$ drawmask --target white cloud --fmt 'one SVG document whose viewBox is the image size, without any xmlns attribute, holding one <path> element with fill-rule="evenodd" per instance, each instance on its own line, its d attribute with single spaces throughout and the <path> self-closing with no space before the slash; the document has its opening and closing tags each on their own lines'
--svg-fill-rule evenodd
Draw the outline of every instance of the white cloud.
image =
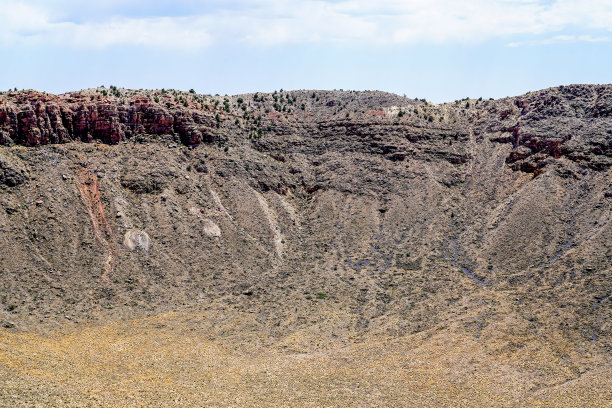
<svg viewBox="0 0 612 408">
<path fill-rule="evenodd" d="M 165 17 L 149 18 L 136 18 L 112 17 L 103 22 L 89 22 L 79 23 L 68 21 L 54 21 L 53 17 L 42 9 L 23 3 L 12 3 L 0 1 L 0 8 L 3 12 L 0 16 L 0 43 L 11 44 L 44 44 L 63 45 L 92 48 L 101 48 L 120 45 L 151 46 L 169 48 L 190 49 L 202 47 L 212 43 L 213 38 L 199 23 L 199 18 L 187 17 L 169 18 Z"/>
<path fill-rule="evenodd" d="M 552 2 L 539 0 L 395 0 L 329 0 L 243 0 L 198 2 L 193 0 L 159 2 L 102 0 L 89 4 L 74 0 L 44 1 L 40 0 L 18 1 L 0 0 L 0 44 L 42 44 L 100 48 L 121 45 L 179 49 L 198 49 L 214 44 L 245 43 L 264 46 L 298 43 L 410 44 L 419 43 L 455 43 L 478 42 L 490 39 L 535 36 L 560 37 L 571 34 L 571 41 L 606 41 L 607 35 L 600 33 L 612 31 L 612 3 L 608 0 L 557 0 Z M 515 46 L 531 42 L 522 39 L 509 44 Z"/>
<path fill-rule="evenodd" d="M 102 23 L 98 22 L 85 24 L 65 23 L 58 24 L 57 30 L 53 30 L 54 36 L 53 40 L 63 43 L 71 43 L 78 46 L 94 48 L 103 48 L 121 45 L 148 46 L 175 49 L 196 49 L 209 45 L 213 42 L 213 38 L 206 30 L 199 27 L 197 18 L 162 18 L 135 19 L 125 18 L 114 18 Z"/>
<path fill-rule="evenodd" d="M 517 42 L 513 42 L 506 44 L 510 47 L 529 46 L 546 45 L 566 43 L 573 42 L 571 43 L 582 42 L 594 43 L 607 42 L 612 42 L 612 36 L 603 36 L 581 35 L 558 35 L 552 37 L 541 39 L 529 41 Z"/>
</svg>

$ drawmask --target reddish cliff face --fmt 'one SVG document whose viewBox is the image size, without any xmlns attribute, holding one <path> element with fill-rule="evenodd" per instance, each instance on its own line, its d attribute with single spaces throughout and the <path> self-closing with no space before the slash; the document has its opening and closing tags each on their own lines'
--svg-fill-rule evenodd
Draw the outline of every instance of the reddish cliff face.
<svg viewBox="0 0 612 408">
<path fill-rule="evenodd" d="M 8 93 L 0 107 L 0 143 L 5 144 L 13 143 L 30 146 L 77 141 L 90 142 L 96 140 L 110 144 L 115 144 L 136 134 L 176 134 L 185 145 L 198 145 L 204 140 L 213 141 L 208 130 L 214 123 L 213 113 L 204 113 L 189 109 L 180 109 L 173 105 L 165 107 L 146 98 L 136 97 L 126 101 L 122 101 L 77 94 L 54 96 L 29 91 Z"/>
</svg>

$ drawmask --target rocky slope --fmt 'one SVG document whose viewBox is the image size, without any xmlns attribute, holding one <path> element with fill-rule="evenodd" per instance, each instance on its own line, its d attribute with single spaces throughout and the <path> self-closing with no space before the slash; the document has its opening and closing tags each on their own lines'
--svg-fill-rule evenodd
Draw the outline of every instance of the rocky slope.
<svg viewBox="0 0 612 408">
<path fill-rule="evenodd" d="M 0 94 L 0 272 L 0 322 L 9 330 L 40 330 L 175 311 L 207 311 L 206 323 L 191 322 L 212 339 L 241 344 L 280 345 L 294 351 L 317 350 L 383 336 L 392 338 L 451 329 L 489 347 L 487 352 L 513 360 L 531 388 L 574 379 L 608 361 L 612 350 L 610 297 L 612 270 L 612 86 L 576 85 L 544 90 L 501 100 L 468 99 L 439 105 L 379 92 L 297 91 L 227 96 L 210 96 L 172 91 L 136 91 L 100 88 L 57 96 L 28 91 Z M 531 357 L 561 340 L 567 345 L 554 354 L 555 368 Z"/>
</svg>

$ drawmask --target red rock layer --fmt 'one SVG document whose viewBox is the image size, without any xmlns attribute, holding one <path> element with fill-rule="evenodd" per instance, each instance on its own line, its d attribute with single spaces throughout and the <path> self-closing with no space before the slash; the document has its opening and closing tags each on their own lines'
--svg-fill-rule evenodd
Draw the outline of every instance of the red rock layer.
<svg viewBox="0 0 612 408">
<path fill-rule="evenodd" d="M 177 134 L 183 143 L 190 145 L 197 145 L 204 141 L 213 141 L 209 129 L 215 124 L 212 115 L 188 109 L 166 108 L 145 98 L 135 99 L 126 104 L 120 104 L 107 100 L 91 100 L 87 97 L 61 98 L 33 92 L 23 92 L 13 101 L 0 104 L 0 143 L 7 144 L 14 143 L 29 146 L 43 145 L 51 143 L 62 143 L 78 140 L 88 142 L 97 140 L 114 145 L 125 138 L 139 133 L 154 134 Z"/>
</svg>

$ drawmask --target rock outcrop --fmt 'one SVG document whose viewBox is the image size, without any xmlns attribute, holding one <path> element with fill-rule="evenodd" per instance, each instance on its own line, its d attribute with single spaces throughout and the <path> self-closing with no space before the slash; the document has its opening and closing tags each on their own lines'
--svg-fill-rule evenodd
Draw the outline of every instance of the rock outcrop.
<svg viewBox="0 0 612 408">
<path fill-rule="evenodd" d="M 512 169 L 540 174 L 542 168 L 560 158 L 565 158 L 592 169 L 606 169 L 612 165 L 612 130 L 610 126 L 612 107 L 612 86 L 577 85 L 549 89 L 517 97 L 493 101 L 473 100 L 437 105 L 383 93 L 321 92 L 314 99 L 310 91 L 257 96 L 236 97 L 209 97 L 173 92 L 147 91 L 92 90 L 55 96 L 32 91 L 10 92 L 0 95 L 0 144 L 32 146 L 78 141 L 117 144 L 123 140 L 138 137 L 151 140 L 160 135 L 168 135 L 189 146 L 218 142 L 223 145 L 231 136 L 252 139 L 256 148 L 264 150 L 278 150 L 277 158 L 297 146 L 308 148 L 313 153 L 330 147 L 329 141 L 340 140 L 351 151 L 360 150 L 383 155 L 392 161 L 403 161 L 415 156 L 443 157 L 451 163 L 466 163 L 470 158 L 463 145 L 471 131 L 495 142 L 510 143 L 514 147 L 505 160 Z"/>
<path fill-rule="evenodd" d="M 612 166 L 612 86 L 577 86 L 564 86 L 531 93 L 515 99 L 515 114 L 511 117 L 516 122 L 502 130 L 511 134 L 492 139 L 501 142 L 512 143 L 514 148 L 506 161 L 513 169 L 539 173 L 543 167 L 553 159 L 566 158 L 592 169 L 605 169 Z M 507 119 L 507 110 L 500 113 L 500 119 Z"/>
<path fill-rule="evenodd" d="M 128 101 L 102 98 L 93 98 L 78 94 L 52 96 L 30 91 L 18 93 L 8 93 L 0 106 L 0 143 L 7 144 L 14 143 L 27 146 L 32 146 L 79 141 L 87 142 L 98 141 L 109 144 L 114 144 L 138 134 L 159 135 L 176 134 L 185 145 L 197 145 L 204 141 L 211 142 L 215 140 L 208 130 L 214 123 L 214 117 L 188 109 L 166 108 L 146 98 L 134 97 Z"/>
</svg>

